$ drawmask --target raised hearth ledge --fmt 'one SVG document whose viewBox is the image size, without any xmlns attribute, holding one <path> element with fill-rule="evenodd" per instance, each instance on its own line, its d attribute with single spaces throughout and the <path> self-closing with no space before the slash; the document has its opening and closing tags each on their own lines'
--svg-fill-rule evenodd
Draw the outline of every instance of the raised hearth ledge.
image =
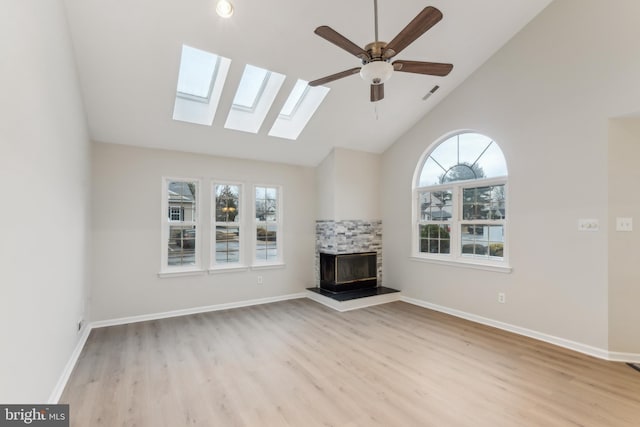
<svg viewBox="0 0 640 427">
<path fill-rule="evenodd" d="M 318 288 L 308 288 L 306 291 L 306 297 L 335 310 L 342 312 L 378 305 L 400 300 L 401 298 L 401 292 L 395 289 L 384 287 L 377 287 L 371 289 L 361 290 L 364 291 L 373 291 L 377 293 L 370 296 L 357 296 L 361 291 L 353 291 L 352 299 L 346 299 L 351 292 L 344 292 L 337 294 L 332 294 Z M 333 298 L 345 299 L 340 301 Z"/>
</svg>

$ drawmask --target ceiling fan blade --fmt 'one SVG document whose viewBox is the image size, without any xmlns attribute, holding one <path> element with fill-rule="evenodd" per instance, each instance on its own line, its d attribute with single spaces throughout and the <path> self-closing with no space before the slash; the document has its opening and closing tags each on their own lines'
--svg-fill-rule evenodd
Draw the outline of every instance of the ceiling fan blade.
<svg viewBox="0 0 640 427">
<path fill-rule="evenodd" d="M 321 26 L 316 28 L 314 33 L 339 47 L 348 52 L 362 59 L 367 60 L 369 59 L 367 52 L 331 28 L 327 26 Z"/>
<path fill-rule="evenodd" d="M 371 102 L 376 102 L 382 100 L 384 97 L 384 85 L 383 83 L 381 84 L 372 84 L 371 87 Z"/>
<path fill-rule="evenodd" d="M 388 59 L 398 54 L 409 45 L 437 23 L 442 19 L 443 15 L 439 10 L 431 6 L 428 6 L 421 11 L 395 38 L 388 43 L 385 49 L 384 57 Z"/>
<path fill-rule="evenodd" d="M 427 62 L 417 61 L 397 60 L 392 63 L 395 71 L 423 74 L 443 77 L 448 75 L 453 68 L 453 64 Z"/>
<path fill-rule="evenodd" d="M 309 86 L 317 86 L 337 80 L 360 72 L 361 67 L 357 67 L 334 74 L 325 77 L 309 82 Z"/>
</svg>

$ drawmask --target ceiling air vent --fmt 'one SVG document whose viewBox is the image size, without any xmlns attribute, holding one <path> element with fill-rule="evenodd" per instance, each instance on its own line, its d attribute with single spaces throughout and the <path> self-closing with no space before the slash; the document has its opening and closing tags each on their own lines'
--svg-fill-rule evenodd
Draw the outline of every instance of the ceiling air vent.
<svg viewBox="0 0 640 427">
<path fill-rule="evenodd" d="M 432 95 L 440 88 L 438 85 L 436 85 L 424 96 L 423 96 L 422 100 L 425 101 Z"/>
</svg>

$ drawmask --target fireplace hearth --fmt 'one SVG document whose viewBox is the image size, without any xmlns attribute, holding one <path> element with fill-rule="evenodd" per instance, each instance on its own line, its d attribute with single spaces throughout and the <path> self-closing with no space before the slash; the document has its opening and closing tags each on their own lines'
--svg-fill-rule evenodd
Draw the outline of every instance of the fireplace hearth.
<svg viewBox="0 0 640 427">
<path fill-rule="evenodd" d="M 320 252 L 320 288 L 327 291 L 336 293 L 377 287 L 377 252 L 371 252 L 336 254 L 324 253 Z"/>
</svg>

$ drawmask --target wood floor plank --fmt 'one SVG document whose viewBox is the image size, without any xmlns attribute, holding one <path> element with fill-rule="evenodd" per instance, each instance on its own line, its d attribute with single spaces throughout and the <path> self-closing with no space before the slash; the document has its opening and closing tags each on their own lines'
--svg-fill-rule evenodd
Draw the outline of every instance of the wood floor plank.
<svg viewBox="0 0 640 427">
<path fill-rule="evenodd" d="M 96 329 L 92 331 L 60 401 L 70 404 L 71 425 L 76 426 L 391 426 L 594 426 L 640 426 L 640 374 L 623 364 L 603 361 L 552 345 L 401 302 L 339 313 L 306 299 Z"/>
</svg>

